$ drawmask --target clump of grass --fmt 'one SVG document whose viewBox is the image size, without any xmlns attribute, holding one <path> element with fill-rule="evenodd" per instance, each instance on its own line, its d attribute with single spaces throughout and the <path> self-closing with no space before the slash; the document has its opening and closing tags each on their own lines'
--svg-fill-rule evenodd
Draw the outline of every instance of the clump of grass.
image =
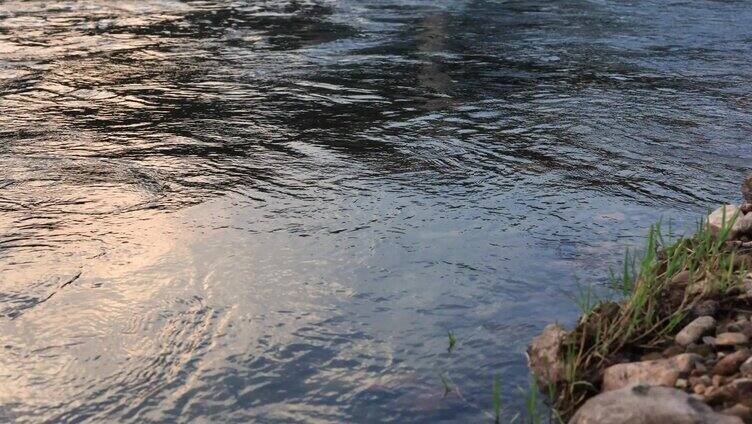
<svg viewBox="0 0 752 424">
<path fill-rule="evenodd" d="M 527 416 L 526 423 L 533 424 L 541 424 L 543 419 L 543 415 L 540 408 L 538 396 L 538 391 L 534 384 L 531 384 L 527 391 L 520 389 L 525 399 L 525 409 Z"/>
<path fill-rule="evenodd" d="M 583 315 L 587 315 L 591 313 L 596 306 L 600 303 L 600 299 L 595 293 L 591 284 L 584 285 L 578 283 L 576 286 L 578 291 L 569 297 L 578 307 Z"/>
<path fill-rule="evenodd" d="M 448 340 L 448 346 L 447 350 L 450 354 L 451 353 L 455 347 L 457 342 L 456 336 L 450 331 L 447 332 Z"/>
<path fill-rule="evenodd" d="M 593 302 L 592 291 L 580 292 L 579 301 L 583 314 L 575 329 L 569 334 L 562 350 L 565 364 L 564 381 L 556 386 L 550 399 L 554 408 L 564 417 L 568 417 L 589 397 L 595 393 L 603 370 L 624 355 L 655 349 L 663 344 L 678 331 L 688 316 L 688 312 L 695 303 L 705 298 L 721 296 L 730 292 L 740 283 L 747 271 L 736 248 L 725 243 L 735 219 L 726 220 L 724 216 L 724 224 L 716 234 L 702 221 L 694 237 L 667 241 L 662 232 L 660 222 L 650 227 L 641 258 L 633 252 L 626 251 L 622 276 L 617 277 L 612 274 L 612 283 L 625 298 L 619 303 L 605 301 Z M 684 278 L 676 277 L 682 272 Z"/>
<path fill-rule="evenodd" d="M 497 377 L 495 375 L 493 379 L 492 391 L 493 401 L 494 417 L 494 421 L 496 424 L 500 423 L 501 411 L 501 388 Z"/>
<path fill-rule="evenodd" d="M 442 373 L 440 376 L 444 391 L 443 396 L 444 397 L 448 396 L 454 389 L 454 384 L 451 379 L 444 374 Z"/>
<path fill-rule="evenodd" d="M 636 254 L 631 254 L 628 247 L 625 251 L 622 274 L 619 278 L 611 269 L 611 275 L 612 287 L 618 290 L 622 296 L 628 296 L 633 290 L 633 285 L 635 280 L 636 266 Z"/>
</svg>

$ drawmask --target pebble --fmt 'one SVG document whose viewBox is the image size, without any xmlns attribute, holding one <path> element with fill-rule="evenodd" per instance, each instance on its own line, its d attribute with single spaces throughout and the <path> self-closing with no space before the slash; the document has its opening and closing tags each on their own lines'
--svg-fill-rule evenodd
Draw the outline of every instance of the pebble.
<svg viewBox="0 0 752 424">
<path fill-rule="evenodd" d="M 752 376 L 752 357 L 749 357 L 740 367 L 740 371 L 743 375 L 748 376 Z"/>
<path fill-rule="evenodd" d="M 681 389 L 688 387 L 688 382 L 686 379 L 680 378 L 676 380 L 675 387 L 679 388 L 683 388 Z"/>
<path fill-rule="evenodd" d="M 699 355 L 705 357 L 713 353 L 712 347 L 707 344 L 692 344 L 687 347 L 686 351 L 689 353 L 694 353 Z"/>
<path fill-rule="evenodd" d="M 713 368 L 713 373 L 720 377 L 722 375 L 731 375 L 737 372 L 741 365 L 751 357 L 752 353 L 748 350 L 744 349 L 739 351 L 734 352 L 727 355 L 717 362 Z"/>
<path fill-rule="evenodd" d="M 691 386 L 695 386 L 699 384 L 701 384 L 707 386 L 711 385 L 711 380 L 709 376 L 707 375 L 702 375 L 700 376 L 694 376 L 690 377 L 688 381 Z"/>
<path fill-rule="evenodd" d="M 693 390 L 696 395 L 697 394 L 701 395 L 705 393 L 706 389 L 706 386 L 702 384 L 698 384 L 693 387 Z"/>
<path fill-rule="evenodd" d="M 719 346 L 724 346 L 743 345 L 749 343 L 749 338 L 742 333 L 736 332 L 726 332 L 717 335 L 714 340 L 714 345 Z"/>
<path fill-rule="evenodd" d="M 716 388 L 721 386 L 723 382 L 723 377 L 720 375 L 717 374 L 712 377 L 712 383 L 713 387 L 717 387 Z"/>
<path fill-rule="evenodd" d="M 739 322 L 740 332 L 742 333 L 749 338 L 752 338 L 752 323 L 748 321 L 743 321 L 745 322 Z"/>
<path fill-rule="evenodd" d="M 724 386 L 719 388 L 709 388 L 704 392 L 705 402 L 714 406 L 720 405 L 729 402 L 733 397 L 732 393 L 732 389 L 728 386 Z"/>
<path fill-rule="evenodd" d="M 716 343 L 716 341 L 714 337 L 710 336 L 706 336 L 702 338 L 703 343 L 707 345 L 714 346 Z"/>
<path fill-rule="evenodd" d="M 698 318 L 697 318 L 684 327 L 675 337 L 676 343 L 683 346 L 687 346 L 698 341 L 701 337 L 715 327 L 716 321 L 712 316 L 703 316 Z"/>
<path fill-rule="evenodd" d="M 740 378 L 732 381 L 726 387 L 730 387 L 732 391 L 738 399 L 747 401 L 748 403 L 752 397 L 752 378 Z"/>
</svg>

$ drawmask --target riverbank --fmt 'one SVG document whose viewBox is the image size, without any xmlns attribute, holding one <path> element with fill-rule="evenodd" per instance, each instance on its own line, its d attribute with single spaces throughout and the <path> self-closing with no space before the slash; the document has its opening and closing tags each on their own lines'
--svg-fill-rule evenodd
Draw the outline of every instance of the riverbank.
<svg viewBox="0 0 752 424">
<path fill-rule="evenodd" d="M 752 423 L 752 352 L 749 348 L 752 335 L 752 187 L 752 177 L 742 187 L 746 202 L 740 206 L 726 205 L 719 208 L 702 221 L 695 235 L 671 241 L 659 224 L 651 227 L 641 257 L 627 254 L 621 276 L 611 282 L 622 301 L 582 302 L 583 313 L 574 328 L 567 332 L 557 324 L 550 324 L 532 343 L 528 350 L 529 364 L 542 390 L 548 394 L 551 406 L 560 416 L 560 420 L 576 424 L 637 422 L 708 423 Z"/>
</svg>

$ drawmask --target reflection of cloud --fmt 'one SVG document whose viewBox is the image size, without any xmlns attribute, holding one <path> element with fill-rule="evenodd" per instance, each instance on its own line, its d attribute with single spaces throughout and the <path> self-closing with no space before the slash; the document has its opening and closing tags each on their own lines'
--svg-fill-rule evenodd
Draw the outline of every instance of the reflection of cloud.
<svg viewBox="0 0 752 424">
<path fill-rule="evenodd" d="M 168 214 L 141 210 L 113 219 L 108 214 L 93 218 L 66 214 L 67 220 L 55 229 L 39 235 L 39 239 L 61 243 L 41 249 L 11 249 L 3 261 L 4 296 L 16 296 L 19 301 L 27 299 L 11 320 L 3 319 L 0 323 L 0 344 L 9 348 L 0 360 L 0 377 L 14 380 L 14 385 L 0 385 L 0 404 L 18 406 L 18 412 L 32 415 L 53 413 L 58 403 L 67 404 L 93 388 L 87 386 L 86 379 L 113 378 L 115 383 L 127 386 L 130 376 L 121 374 L 130 358 L 148 355 L 145 350 L 140 356 L 139 349 L 146 349 L 151 360 L 157 360 L 159 351 L 171 345 L 166 333 L 161 341 L 158 333 L 144 338 L 144 327 L 152 325 L 148 320 L 155 320 L 153 304 L 171 300 L 166 294 L 176 278 L 191 274 L 187 267 L 182 274 L 162 275 L 152 270 L 166 257 L 178 254 L 181 241 L 189 232 L 181 231 L 175 219 Z M 61 280 L 47 277 L 80 271 L 81 277 L 63 288 L 57 283 Z M 192 313 L 177 306 L 171 314 Z M 167 328 L 163 331 L 180 332 L 179 328 Z M 154 363 L 152 372 L 163 372 L 156 369 L 160 364 Z M 190 337 L 185 338 L 181 343 L 193 343 Z M 33 301 L 48 298 L 41 304 Z M 133 335 L 117 334 L 120 330 Z M 105 384 L 100 390 L 108 390 Z"/>
<path fill-rule="evenodd" d="M 362 385 L 375 389 L 391 382 L 379 371 L 394 360 L 389 347 L 360 332 L 357 324 L 342 318 L 333 300 L 353 297 L 353 289 L 339 282 L 335 269 L 346 265 L 332 259 L 339 246 L 326 244 L 327 251 L 317 253 L 315 240 L 267 230 L 250 237 L 247 231 L 228 231 L 225 227 L 239 225 L 249 218 L 271 228 L 279 222 L 262 220 L 267 211 L 250 208 L 234 220 L 233 199 L 227 197 L 179 212 L 135 211 L 132 221 L 120 216 L 121 225 L 106 224 L 113 234 L 104 234 L 102 241 L 116 244 L 103 256 L 92 259 L 78 258 L 83 274 L 79 280 L 57 293 L 48 302 L 13 319 L 0 321 L 0 342 L 7 351 L 0 359 L 0 380 L 14 380 L 14 385 L 0 385 L 0 403 L 8 407 L 0 415 L 11 412 L 35 419 L 52 421 L 92 414 L 97 420 L 139 414 L 141 418 L 169 417 L 225 398 L 220 413 L 259 417 L 347 416 L 342 407 L 321 405 L 304 399 L 308 396 L 327 396 L 328 390 L 358 394 Z M 284 402 L 279 401 L 278 385 L 287 393 Z M 33 267 L 53 267 L 52 263 L 40 263 Z M 247 408 L 250 398 L 259 407 Z M 359 359 L 365 356 L 373 358 L 365 364 Z"/>
<path fill-rule="evenodd" d="M 58 283 L 65 276 L 82 270 L 83 276 L 76 284 L 98 278 L 111 278 L 126 277 L 156 263 L 162 256 L 175 249 L 176 236 L 186 232 L 181 230 L 171 214 L 147 209 L 132 210 L 124 213 L 92 215 L 70 212 L 59 213 L 53 210 L 59 205 L 53 205 L 49 208 L 35 208 L 28 212 L 22 211 L 6 212 L 0 215 L 0 238 L 4 253 L 0 265 L 0 272 L 3 276 L 5 305 L 2 315 L 15 316 L 51 295 L 63 290 Z M 110 192 L 106 197 L 106 201 L 123 202 L 131 201 L 129 193 L 119 196 Z M 96 201 L 87 190 L 71 191 L 74 201 L 76 195 L 89 196 L 88 201 Z M 15 310 L 16 303 L 22 310 Z"/>
</svg>

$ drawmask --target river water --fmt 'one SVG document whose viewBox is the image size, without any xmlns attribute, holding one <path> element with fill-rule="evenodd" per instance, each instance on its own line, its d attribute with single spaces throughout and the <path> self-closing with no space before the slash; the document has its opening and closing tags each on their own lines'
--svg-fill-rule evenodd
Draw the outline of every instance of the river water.
<svg viewBox="0 0 752 424">
<path fill-rule="evenodd" d="M 20 422 L 491 422 L 493 377 L 501 382 L 505 418 L 521 411 L 522 397 L 515 388 L 528 386 L 523 348 L 547 322 L 571 323 L 579 311 L 571 298 L 582 284 L 603 284 L 626 246 L 638 244 L 650 223 L 661 218 L 686 231 L 701 212 L 719 202 L 739 199 L 737 185 L 752 161 L 752 8 L 747 1 L 422 1 L 416 0 L 124 1 L 0 1 L 0 420 Z M 452 354 L 447 352 L 449 330 L 459 340 Z"/>
</svg>

